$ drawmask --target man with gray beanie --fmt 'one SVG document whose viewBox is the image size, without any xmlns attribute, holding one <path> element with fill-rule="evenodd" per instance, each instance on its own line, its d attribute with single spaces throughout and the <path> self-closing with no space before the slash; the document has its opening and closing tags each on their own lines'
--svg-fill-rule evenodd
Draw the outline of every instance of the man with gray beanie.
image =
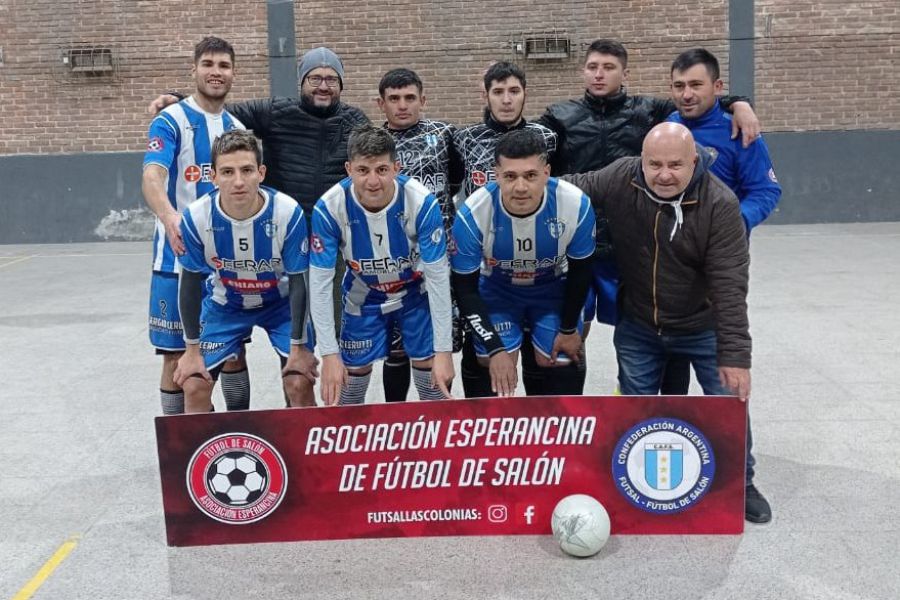
<svg viewBox="0 0 900 600">
<path fill-rule="evenodd" d="M 263 160 L 267 168 L 267 184 L 293 197 L 303 208 L 308 218 L 316 202 L 327 190 L 346 176 L 347 146 L 349 135 L 353 128 L 370 121 L 361 110 L 341 102 L 340 98 L 344 83 L 344 67 L 338 55 L 327 47 L 317 47 L 305 53 L 299 63 L 300 98 L 276 97 L 248 101 L 227 105 L 227 110 L 263 141 Z M 167 94 L 156 99 L 151 105 L 151 113 L 178 100 L 174 95 Z"/>
</svg>

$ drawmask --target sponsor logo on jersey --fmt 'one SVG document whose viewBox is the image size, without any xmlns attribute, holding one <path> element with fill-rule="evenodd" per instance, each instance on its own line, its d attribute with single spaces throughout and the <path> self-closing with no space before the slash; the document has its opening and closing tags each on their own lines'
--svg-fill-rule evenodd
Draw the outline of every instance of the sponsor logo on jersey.
<svg viewBox="0 0 900 600">
<path fill-rule="evenodd" d="M 213 257 L 211 260 L 217 270 L 240 271 L 246 271 L 258 273 L 267 272 L 273 272 L 282 265 L 282 259 L 277 257 L 269 259 L 254 260 L 252 259 L 242 259 L 238 260 L 225 258 Z"/>
<path fill-rule="evenodd" d="M 153 137 L 148 140 L 147 151 L 150 152 L 160 152 L 164 150 L 165 146 L 163 139 L 159 137 Z"/>
<path fill-rule="evenodd" d="M 715 469 L 715 459 L 713 450 L 704 434 L 691 424 L 674 418 L 656 417 L 637 423 L 622 436 L 613 449 L 612 470 L 615 486 L 627 500 L 643 511 L 660 514 L 672 514 L 688 509 L 700 501 L 712 485 Z"/>
<path fill-rule="evenodd" d="M 240 293 L 245 293 L 254 294 L 266 292 L 277 288 L 278 284 L 278 280 L 253 280 L 221 277 L 221 280 L 224 285 Z"/>
<path fill-rule="evenodd" d="M 493 257 L 486 259 L 487 264 L 491 267 L 497 267 L 503 269 L 519 269 L 532 270 L 545 269 L 555 267 L 565 262 L 566 256 L 556 256 L 542 259 L 497 259 Z"/>
<path fill-rule="evenodd" d="M 419 258 L 418 252 L 413 251 L 409 257 L 393 257 L 357 259 L 351 259 L 347 261 L 348 266 L 355 272 L 361 275 L 376 275 L 395 274 L 408 269 L 412 269 L 414 265 Z"/>
<path fill-rule="evenodd" d="M 481 340 L 486 342 L 494 338 L 494 333 L 483 326 L 480 315 L 474 314 L 465 316 L 472 330 L 481 338 Z"/>
<path fill-rule="evenodd" d="M 190 183 L 202 182 L 207 183 L 211 182 L 211 163 L 204 163 L 200 165 L 190 165 L 185 168 L 184 173 L 184 179 Z"/>
<path fill-rule="evenodd" d="M 483 171 L 477 170 L 472 172 L 471 180 L 474 185 L 479 186 L 483 186 L 489 181 L 489 177 L 487 173 Z"/>
<path fill-rule="evenodd" d="M 211 438 L 199 446 L 189 462 L 186 473 L 187 490 L 192 501 L 203 514 L 219 522 L 231 525 L 241 525 L 255 522 L 265 518 L 274 512 L 283 500 L 287 488 L 288 476 L 286 465 L 278 450 L 264 439 L 254 435 L 237 433 L 228 433 Z"/>
</svg>

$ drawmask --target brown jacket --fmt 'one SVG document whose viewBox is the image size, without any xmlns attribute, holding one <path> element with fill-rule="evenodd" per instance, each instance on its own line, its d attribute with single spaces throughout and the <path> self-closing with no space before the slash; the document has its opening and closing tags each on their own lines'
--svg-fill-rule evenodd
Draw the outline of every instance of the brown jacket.
<svg viewBox="0 0 900 600">
<path fill-rule="evenodd" d="M 672 236 L 676 212 L 671 204 L 657 204 L 649 197 L 641 175 L 640 157 L 621 158 L 602 170 L 562 177 L 578 186 L 590 197 L 599 217 L 607 219 L 620 277 L 618 305 L 622 315 L 639 321 L 663 334 L 691 333 L 712 329 L 717 333 L 718 366 L 751 368 L 751 346 L 747 310 L 749 255 L 747 237 L 737 198 L 727 186 L 705 169 L 710 158 L 702 153 L 692 183 L 682 203 L 683 223 Z"/>
</svg>

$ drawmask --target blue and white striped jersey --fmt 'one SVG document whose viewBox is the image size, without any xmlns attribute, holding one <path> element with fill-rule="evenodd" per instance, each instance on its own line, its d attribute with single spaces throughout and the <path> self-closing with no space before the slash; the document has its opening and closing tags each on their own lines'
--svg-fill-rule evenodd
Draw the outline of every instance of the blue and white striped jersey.
<svg viewBox="0 0 900 600">
<path fill-rule="evenodd" d="M 143 163 L 144 168 L 152 164 L 160 165 L 168 171 L 167 194 L 172 205 L 180 214 L 189 205 L 215 188 L 211 180 L 211 148 L 214 140 L 224 132 L 233 129 L 244 129 L 244 125 L 225 111 L 218 114 L 209 114 L 199 107 L 191 96 L 164 109 L 151 123 L 148 135 L 149 140 Z M 178 272 L 178 264 L 166 238 L 165 230 L 161 222 L 157 220 L 153 246 L 153 271 Z"/>
<path fill-rule="evenodd" d="M 589 199 L 579 188 L 551 177 L 545 189 L 542 205 L 535 213 L 527 217 L 516 217 L 509 214 L 502 205 L 500 186 L 495 182 L 491 182 L 471 195 L 459 210 L 452 230 L 453 236 L 450 253 L 452 271 L 462 274 L 472 273 L 480 269 L 483 281 L 504 286 L 532 286 L 536 293 L 542 285 L 560 282 L 567 271 L 567 256 L 575 259 L 588 258 L 594 251 L 595 216 Z"/>
<path fill-rule="evenodd" d="M 264 206 L 254 217 L 240 221 L 233 219 L 222 211 L 218 189 L 188 206 L 183 216 L 181 230 L 187 253 L 178 259 L 184 269 L 195 272 L 213 271 L 208 281 L 211 301 L 239 310 L 253 309 L 268 305 L 288 296 L 288 274 L 298 274 L 309 270 L 309 245 L 307 225 L 301 208 L 291 197 L 264 186 L 259 191 L 264 198 Z"/>
<path fill-rule="evenodd" d="M 425 293 L 420 262 L 433 263 L 446 259 L 446 241 L 440 207 L 433 194 L 417 180 L 404 175 L 397 175 L 394 198 L 386 207 L 377 212 L 369 212 L 356 200 L 349 176 L 333 187 L 317 202 L 313 212 L 310 265 L 315 268 L 334 269 L 339 251 L 347 266 L 342 285 L 345 309 L 350 314 L 385 314 L 398 309 L 407 301 Z"/>
</svg>

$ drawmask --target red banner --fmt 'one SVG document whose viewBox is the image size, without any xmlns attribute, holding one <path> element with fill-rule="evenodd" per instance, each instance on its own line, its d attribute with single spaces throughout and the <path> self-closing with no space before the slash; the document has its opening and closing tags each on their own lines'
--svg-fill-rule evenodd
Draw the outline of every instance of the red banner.
<svg viewBox="0 0 900 600">
<path fill-rule="evenodd" d="M 157 417 L 156 424 L 168 544 L 176 546 L 371 537 L 548 534 L 553 506 L 568 494 L 583 493 L 597 498 L 609 511 L 613 534 L 737 534 L 743 531 L 746 404 L 734 397 L 607 397 L 500 398 L 308 409 L 290 409 Z"/>
</svg>

